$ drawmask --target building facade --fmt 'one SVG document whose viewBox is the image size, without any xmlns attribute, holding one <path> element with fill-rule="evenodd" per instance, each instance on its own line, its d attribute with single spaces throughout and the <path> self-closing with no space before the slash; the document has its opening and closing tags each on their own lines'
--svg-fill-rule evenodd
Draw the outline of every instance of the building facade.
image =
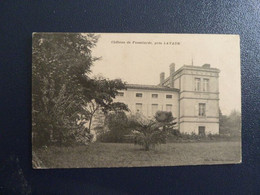
<svg viewBox="0 0 260 195">
<path fill-rule="evenodd" d="M 170 66 L 169 77 L 165 78 L 165 73 L 160 73 L 160 83 L 157 85 L 145 85 L 127 84 L 127 90 L 121 90 L 115 100 L 117 102 L 122 102 L 127 104 L 132 113 L 141 112 L 145 117 L 152 118 L 157 111 L 171 111 L 176 120 L 180 133 L 193 133 L 202 135 L 211 134 L 219 134 L 219 87 L 218 80 L 220 71 L 215 68 L 211 68 L 209 64 L 205 64 L 201 66 L 195 66 L 185 65 L 176 71 L 175 70 L 175 65 L 173 62 Z"/>
</svg>

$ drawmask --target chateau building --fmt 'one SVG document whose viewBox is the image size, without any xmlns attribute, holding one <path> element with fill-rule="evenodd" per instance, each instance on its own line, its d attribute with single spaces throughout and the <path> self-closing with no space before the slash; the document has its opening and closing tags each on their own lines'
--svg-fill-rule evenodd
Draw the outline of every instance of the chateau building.
<svg viewBox="0 0 260 195">
<path fill-rule="evenodd" d="M 218 83 L 219 73 L 219 69 L 211 68 L 209 63 L 201 66 L 184 65 L 175 72 L 175 65 L 173 62 L 170 66 L 170 73 L 168 78 L 165 78 L 165 74 L 164 72 L 160 74 L 160 83 L 157 85 L 147 85 L 127 84 L 127 90 L 121 90 L 115 100 L 117 102 L 122 102 L 127 104 L 132 113 L 140 112 L 145 116 L 151 119 L 158 110 L 165 111 L 171 111 L 176 120 L 180 133 L 194 133 L 202 135 L 209 134 L 219 134 L 219 87 Z"/>
</svg>

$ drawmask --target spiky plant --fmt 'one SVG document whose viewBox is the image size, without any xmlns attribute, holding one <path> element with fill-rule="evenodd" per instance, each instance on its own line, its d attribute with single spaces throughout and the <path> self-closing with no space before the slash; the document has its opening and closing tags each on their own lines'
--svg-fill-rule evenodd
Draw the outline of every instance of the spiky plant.
<svg viewBox="0 0 260 195">
<path fill-rule="evenodd" d="M 176 122 L 173 122 L 174 119 L 171 113 L 167 112 L 165 112 L 159 111 L 161 112 L 157 112 L 154 119 L 148 119 L 143 116 L 140 116 L 136 118 L 134 118 L 131 124 L 134 130 L 132 132 L 131 136 L 134 142 L 134 144 L 137 144 L 143 146 L 146 151 L 150 151 L 150 147 L 154 147 L 159 144 L 166 143 L 167 136 L 169 135 L 171 130 L 173 130 L 175 125 L 176 125 Z"/>
</svg>

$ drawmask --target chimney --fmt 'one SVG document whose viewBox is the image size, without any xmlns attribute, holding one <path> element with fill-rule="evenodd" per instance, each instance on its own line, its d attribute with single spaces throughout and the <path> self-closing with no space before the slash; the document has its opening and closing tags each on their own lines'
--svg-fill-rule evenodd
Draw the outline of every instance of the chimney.
<svg viewBox="0 0 260 195">
<path fill-rule="evenodd" d="M 201 66 L 204 68 L 210 68 L 210 64 L 205 64 Z"/>
<path fill-rule="evenodd" d="M 170 64 L 169 68 L 170 66 L 170 76 L 172 76 L 175 71 L 175 63 L 171 63 L 173 64 Z"/>
<path fill-rule="evenodd" d="M 160 85 L 162 86 L 165 79 L 165 73 L 163 72 L 161 73 L 160 74 Z"/>
<path fill-rule="evenodd" d="M 173 73 L 174 75 L 175 69 L 175 63 L 171 63 L 173 64 L 170 64 L 169 68 L 170 66 L 170 73 L 169 77 L 170 87 L 173 88 L 174 86 Z"/>
</svg>

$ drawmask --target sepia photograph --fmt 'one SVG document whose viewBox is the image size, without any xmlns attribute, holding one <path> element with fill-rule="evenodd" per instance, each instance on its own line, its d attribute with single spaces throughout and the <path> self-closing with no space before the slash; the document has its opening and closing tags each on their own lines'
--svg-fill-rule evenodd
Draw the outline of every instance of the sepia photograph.
<svg viewBox="0 0 260 195">
<path fill-rule="evenodd" d="M 242 163 L 241 126 L 241 83 L 240 60 L 240 35 L 208 34 L 119 33 L 33 33 L 32 38 L 32 166 L 36 169 L 61 168 L 98 168 L 121 167 L 143 167 L 197 165 L 233 164 Z"/>
</svg>

